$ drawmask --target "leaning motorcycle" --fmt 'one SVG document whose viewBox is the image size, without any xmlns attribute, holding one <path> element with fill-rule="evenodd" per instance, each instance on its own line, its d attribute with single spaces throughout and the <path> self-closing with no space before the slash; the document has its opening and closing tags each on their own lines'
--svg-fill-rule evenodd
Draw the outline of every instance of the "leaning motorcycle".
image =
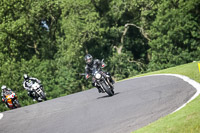
<svg viewBox="0 0 200 133">
<path fill-rule="evenodd" d="M 99 87 L 100 85 L 100 90 L 103 94 L 104 93 L 106 92 L 109 96 L 113 96 L 114 94 L 114 87 L 110 80 L 109 81 L 109 76 L 107 75 L 102 71 L 100 70 L 102 69 L 94 68 L 93 67 L 92 77 L 93 75 L 92 79 L 93 78 L 96 87 L 96 83 Z"/>
<path fill-rule="evenodd" d="M 45 92 L 44 94 L 43 87 L 41 86 L 42 85 L 37 82 L 34 82 L 31 87 L 31 91 L 33 91 L 32 94 L 36 99 L 39 103 L 40 102 L 43 100 L 47 100 L 46 97 Z"/>
<path fill-rule="evenodd" d="M 22 106 L 20 105 L 19 102 L 17 98 L 17 96 L 14 92 L 10 91 L 7 91 L 5 94 L 7 100 L 7 104 L 8 108 L 12 109 L 17 108 Z"/>
</svg>

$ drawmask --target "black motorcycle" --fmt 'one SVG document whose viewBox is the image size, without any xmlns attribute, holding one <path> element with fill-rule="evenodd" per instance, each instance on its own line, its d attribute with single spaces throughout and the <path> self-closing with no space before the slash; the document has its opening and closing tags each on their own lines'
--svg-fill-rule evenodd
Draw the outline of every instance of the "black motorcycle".
<svg viewBox="0 0 200 133">
<path fill-rule="evenodd" d="M 101 64 L 102 62 L 102 66 L 100 67 L 95 66 L 92 70 L 92 79 L 94 82 L 94 86 L 98 86 L 101 88 L 98 88 L 100 92 L 100 93 L 104 93 L 106 92 L 109 96 L 113 96 L 114 94 L 114 84 L 113 86 L 114 82 L 109 80 L 111 79 L 110 75 L 109 75 L 104 72 L 103 72 L 101 68 L 104 68 L 106 66 L 104 62 L 103 63 L 104 59 L 102 59 Z M 85 73 L 83 73 L 79 75 L 85 76 L 88 74 Z"/>
<path fill-rule="evenodd" d="M 94 77 L 92 77 L 95 82 L 94 81 L 95 86 L 100 86 L 100 91 L 101 93 L 105 93 L 106 92 L 109 96 L 113 96 L 114 94 L 114 86 L 110 80 L 110 79 L 109 75 L 107 75 L 99 68 L 93 68 L 92 75 Z"/>
</svg>

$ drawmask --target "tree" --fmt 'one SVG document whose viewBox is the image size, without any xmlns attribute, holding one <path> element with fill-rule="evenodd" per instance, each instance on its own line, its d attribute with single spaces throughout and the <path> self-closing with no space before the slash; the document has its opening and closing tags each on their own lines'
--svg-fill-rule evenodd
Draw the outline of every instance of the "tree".
<svg viewBox="0 0 200 133">
<path fill-rule="evenodd" d="M 151 49 L 149 52 L 152 54 L 151 61 L 149 65 L 149 69 L 152 70 L 162 69 L 165 68 L 170 67 L 181 64 L 190 62 L 194 60 L 198 60 L 199 58 L 199 47 L 200 45 L 198 40 L 200 39 L 199 32 L 199 22 L 200 18 L 199 11 L 200 2 L 198 1 L 185 1 L 179 0 L 181 1 L 163 1 L 159 6 L 158 15 L 157 13 L 156 19 L 153 23 L 153 24 L 150 31 L 153 39 L 150 43 Z"/>
</svg>

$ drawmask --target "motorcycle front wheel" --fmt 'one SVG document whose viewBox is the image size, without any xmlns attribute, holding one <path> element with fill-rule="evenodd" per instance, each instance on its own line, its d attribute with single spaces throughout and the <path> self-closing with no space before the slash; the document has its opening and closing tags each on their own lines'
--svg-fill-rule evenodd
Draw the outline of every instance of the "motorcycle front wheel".
<svg viewBox="0 0 200 133">
<path fill-rule="evenodd" d="M 45 100 L 46 101 L 47 100 L 46 97 L 45 93 L 43 91 L 41 94 L 41 99 Z"/>
<path fill-rule="evenodd" d="M 108 87 L 105 83 L 102 83 L 102 85 L 105 91 L 109 96 L 113 96 L 114 95 L 114 91 Z"/>
<path fill-rule="evenodd" d="M 17 108 L 21 107 L 21 105 L 20 105 L 18 100 L 14 100 L 13 103 L 14 107 Z"/>
</svg>

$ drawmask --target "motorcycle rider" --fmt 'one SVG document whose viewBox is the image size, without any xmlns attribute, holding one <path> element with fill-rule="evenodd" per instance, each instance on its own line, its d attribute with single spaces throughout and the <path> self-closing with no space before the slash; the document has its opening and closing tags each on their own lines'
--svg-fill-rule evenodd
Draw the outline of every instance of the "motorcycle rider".
<svg viewBox="0 0 200 133">
<path fill-rule="evenodd" d="M 36 98 L 34 94 L 33 93 L 32 89 L 31 88 L 33 84 L 33 82 L 37 82 L 37 83 L 41 84 L 41 81 L 36 78 L 30 77 L 29 78 L 28 74 L 24 74 L 24 77 L 23 86 L 28 92 L 28 96 L 32 97 L 34 102 L 35 100 L 36 102 Z M 43 87 L 42 88 L 43 90 Z"/>
<path fill-rule="evenodd" d="M 85 65 L 85 78 L 88 79 L 92 73 L 93 68 L 100 68 L 100 69 L 105 67 L 105 63 L 104 62 L 99 60 L 100 59 L 94 59 L 94 61 L 92 55 L 88 54 L 85 56 L 86 67 Z M 103 72 L 102 70 L 102 74 L 106 77 L 108 77 L 111 83 L 114 84 L 114 81 L 111 76 L 109 72 Z M 95 79 L 92 79 L 92 85 L 98 89 L 99 93 L 101 92 L 101 87 L 99 85 L 95 84 Z"/>
<path fill-rule="evenodd" d="M 8 108 L 9 106 L 7 102 L 6 93 L 8 93 L 9 91 L 13 92 L 12 91 L 9 87 L 8 89 L 6 85 L 2 85 L 1 90 L 2 90 L 1 94 L 2 98 L 2 102 L 4 102 L 7 106 Z"/>
</svg>

